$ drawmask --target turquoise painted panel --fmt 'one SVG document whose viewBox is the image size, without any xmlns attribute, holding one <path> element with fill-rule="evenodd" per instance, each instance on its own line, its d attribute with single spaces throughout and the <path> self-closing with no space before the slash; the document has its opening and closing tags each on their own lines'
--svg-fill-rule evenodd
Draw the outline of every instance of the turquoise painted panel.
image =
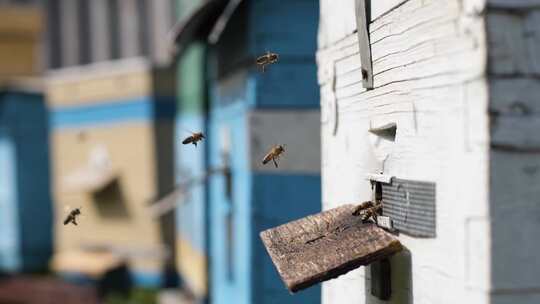
<svg viewBox="0 0 540 304">
<path fill-rule="evenodd" d="M 252 210 L 254 218 L 253 227 L 253 253 L 255 266 L 253 274 L 254 282 L 254 303 L 278 303 L 282 304 L 305 303 L 320 303 L 320 286 L 315 286 L 294 295 L 290 294 L 281 280 L 270 258 L 259 237 L 259 232 L 321 211 L 321 180 L 320 175 L 276 174 L 265 174 L 257 173 L 252 176 Z"/>
<path fill-rule="evenodd" d="M 280 56 L 279 61 L 268 68 L 265 73 L 253 72 L 257 85 L 255 102 L 254 106 L 258 108 L 290 107 L 295 108 L 319 108 L 319 88 L 317 82 L 317 69 L 315 59 L 317 47 L 317 37 L 319 10 L 318 0 L 294 0 L 283 2 L 278 2 L 270 0 L 251 1 L 249 19 L 251 24 L 249 36 L 249 53 L 255 56 L 262 54 L 268 51 L 277 52 Z"/>
<path fill-rule="evenodd" d="M 18 219 L 16 183 L 17 178 L 16 171 L 16 166 L 15 145 L 10 135 L 4 127 L 0 126 L 0 271 L 5 271 L 9 272 L 18 270 L 20 266 L 19 245 L 19 223 Z"/>
<path fill-rule="evenodd" d="M 317 68 L 316 64 L 314 60 L 310 60 L 303 63 L 290 63 L 284 62 L 271 67 L 264 74 L 256 73 L 251 75 L 255 80 L 256 85 L 255 102 L 254 107 L 259 108 L 288 108 L 307 109 L 320 107 L 320 100 L 319 89 L 316 78 Z"/>
<path fill-rule="evenodd" d="M 157 119 L 174 119 L 176 112 L 175 97 L 158 97 L 146 96 L 125 100 L 108 102 L 58 108 L 53 109 L 51 113 L 51 123 L 54 128 L 78 127 L 88 125 L 93 125 L 131 121 L 151 121 Z"/>
<path fill-rule="evenodd" d="M 186 114 L 202 114 L 205 110 L 206 95 L 205 84 L 205 61 L 206 49 L 204 45 L 199 43 L 195 43 L 187 48 L 182 57 L 181 57 L 177 66 L 177 82 L 178 110 L 181 115 Z"/>
<path fill-rule="evenodd" d="M 213 94 L 212 103 L 224 106 L 237 102 L 245 102 L 252 108 L 318 108 L 320 103 L 315 57 L 317 47 L 318 9 L 318 1 L 294 0 L 283 2 L 261 0 L 240 5 L 237 12 L 231 20 L 220 41 L 213 50 L 209 63 Z M 261 73 L 254 63 L 255 58 L 265 53 L 267 50 L 280 54 L 279 62 L 268 67 L 265 73 Z"/>
<path fill-rule="evenodd" d="M 317 39 L 319 12 L 319 1 L 315 0 L 290 0 L 286 1 L 264 0 L 250 1 L 249 12 L 249 52 L 254 55 L 263 53 L 267 51 L 272 51 L 280 54 L 280 63 L 295 63 L 305 60 L 314 60 L 317 43 Z"/>
<path fill-rule="evenodd" d="M 131 271 L 130 274 L 133 284 L 138 287 L 153 288 L 159 288 L 164 285 L 163 284 L 163 278 L 161 273 L 156 273 L 137 271 Z"/>
<path fill-rule="evenodd" d="M 210 105 L 211 111 L 221 107 L 228 107 L 232 104 L 240 103 L 252 104 L 255 90 L 255 83 L 253 78 L 249 79 L 249 74 L 245 71 L 239 71 L 226 78 L 212 83 L 210 90 Z"/>
<path fill-rule="evenodd" d="M 16 262 L 10 262 L 14 271 L 38 271 L 47 269 L 52 250 L 52 206 L 50 192 L 49 144 L 48 118 L 43 95 L 34 93 L 26 93 L 14 91 L 8 91 L 0 94 L 0 129 L 2 129 L 2 155 L 0 162 L 0 189 L 3 193 L 1 206 L 12 206 L 7 208 L 0 207 L 0 235 L 11 240 L 9 247 L 16 248 Z"/>
<path fill-rule="evenodd" d="M 228 159 L 231 165 L 230 192 L 227 177 L 220 174 L 211 178 L 209 184 L 211 299 L 217 303 L 320 303 L 320 289 L 315 287 L 293 296 L 289 294 L 281 281 L 260 241 L 258 233 L 263 230 L 321 210 L 320 175 L 254 174 L 249 167 L 249 156 L 247 116 L 252 109 L 307 109 L 319 107 L 319 88 L 317 84 L 315 58 L 318 17 L 318 0 L 294 0 L 281 2 L 263 0 L 245 2 L 231 20 L 220 41 L 212 50 L 209 60 L 210 109 L 209 114 L 209 166 L 218 166 L 224 164 L 223 150 L 229 147 L 234 151 Z M 280 54 L 280 62 L 269 67 L 266 73 L 261 73 L 251 64 L 255 57 L 267 51 L 274 51 Z"/>
<path fill-rule="evenodd" d="M 192 145 L 184 145 L 180 142 L 192 132 L 205 131 L 205 125 L 203 116 L 193 114 L 191 115 L 187 114 L 179 117 L 176 122 L 175 139 L 175 179 L 177 184 L 184 183 L 190 179 L 202 177 L 206 173 L 205 156 L 207 144 L 205 139 L 196 147 Z M 179 203 L 176 214 L 176 222 L 177 232 L 184 240 L 188 240 L 192 246 L 205 256 L 206 249 L 206 226 L 207 220 L 206 209 L 205 186 L 204 182 L 198 182 L 189 188 L 189 192 L 186 199 Z"/>
<path fill-rule="evenodd" d="M 186 17 L 190 14 L 201 4 L 202 0 L 176 0 L 176 15 L 178 20 L 182 20 L 181 19 Z"/>
<path fill-rule="evenodd" d="M 250 194 L 251 175 L 249 168 L 248 146 L 246 146 L 247 132 L 246 106 L 242 107 L 236 104 L 211 113 L 209 128 L 210 166 L 217 167 L 229 163 L 231 172 L 230 179 L 224 174 L 212 176 L 209 183 L 210 215 L 210 236 L 211 240 L 210 253 L 210 262 L 211 298 L 214 303 L 232 303 L 247 304 L 252 303 L 252 273 L 255 266 L 252 262 L 252 213 L 250 203 L 251 192 Z"/>
<path fill-rule="evenodd" d="M 17 172 L 18 214 L 21 224 L 20 228 L 22 265 L 21 270 L 26 271 L 35 271 L 47 269 L 49 260 L 52 254 L 52 205 L 50 180 L 48 112 L 42 95 L 26 95 L 20 94 L 13 97 L 17 107 L 17 113 L 23 123 L 17 123 L 15 131 L 17 150 Z"/>
</svg>

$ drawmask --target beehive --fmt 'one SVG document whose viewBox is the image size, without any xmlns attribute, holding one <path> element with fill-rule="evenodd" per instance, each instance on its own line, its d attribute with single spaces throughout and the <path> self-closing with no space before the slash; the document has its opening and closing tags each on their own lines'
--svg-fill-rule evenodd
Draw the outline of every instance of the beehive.
<svg viewBox="0 0 540 304">
<path fill-rule="evenodd" d="M 362 81 L 362 50 L 357 31 L 367 26 L 357 22 L 355 1 L 334 2 L 322 0 L 319 32 L 318 73 L 321 87 L 322 123 L 323 207 L 328 210 L 343 204 L 370 199 L 374 190 L 369 179 L 382 173 L 403 187 L 382 186 L 383 210 L 387 199 L 387 215 L 396 217 L 401 230 L 399 239 L 406 249 L 390 260 L 392 291 L 390 303 L 502 303 L 508 301 L 535 303 L 540 300 L 536 275 L 540 266 L 535 255 L 536 242 L 530 242 L 538 229 L 537 213 L 538 174 L 537 107 L 532 104 L 540 85 L 534 79 L 538 73 L 538 3 L 534 1 L 467 0 L 463 1 L 444 0 L 370 1 L 369 41 L 374 88 L 364 88 Z M 361 268 L 323 285 L 323 303 L 380 303 L 371 290 L 372 268 Z M 393 134 L 379 132 L 394 126 Z"/>
<path fill-rule="evenodd" d="M 59 70 L 49 74 L 47 89 L 47 98 L 51 113 L 52 147 L 55 207 L 55 258 L 52 264 L 57 271 L 68 273 L 94 272 L 85 266 L 86 253 L 105 251 L 128 263 L 136 284 L 159 285 L 162 278 L 162 271 L 168 264 L 167 257 L 174 257 L 173 215 L 155 221 L 148 213 L 147 207 L 172 188 L 173 182 L 173 119 L 175 111 L 173 75 L 171 71 L 154 67 L 143 59 L 135 58 Z M 82 207 L 82 215 L 79 226 L 63 226 L 62 221 L 66 214 L 66 208 Z M 100 269 L 106 269 L 108 265 L 95 265 Z M 106 259 L 97 259 L 104 264 L 108 263 Z"/>
</svg>

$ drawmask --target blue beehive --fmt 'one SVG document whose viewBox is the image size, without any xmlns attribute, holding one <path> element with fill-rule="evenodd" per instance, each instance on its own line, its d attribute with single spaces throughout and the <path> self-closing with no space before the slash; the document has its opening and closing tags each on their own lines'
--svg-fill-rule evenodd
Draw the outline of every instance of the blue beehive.
<svg viewBox="0 0 540 304">
<path fill-rule="evenodd" d="M 209 271 L 211 300 L 215 303 L 319 303 L 320 291 L 317 287 L 293 296 L 287 292 L 259 238 L 259 231 L 320 211 L 320 175 L 319 100 L 315 59 L 318 6 L 317 1 L 292 1 L 280 2 L 266 1 L 244 1 L 235 7 L 239 1 L 208 1 L 192 14 L 192 20 L 182 21 L 176 40 L 180 50 L 184 49 L 190 34 L 204 36 L 220 25 L 219 20 L 214 27 L 215 19 L 226 20 L 222 12 L 235 8 L 217 44 L 210 46 L 207 57 L 209 102 L 208 125 L 208 169 L 226 167 L 225 173 L 210 174 L 208 186 L 209 244 Z M 277 168 L 271 163 L 264 167 L 260 161 L 273 144 L 286 144 L 286 151 Z M 254 66 L 255 58 L 268 51 L 276 52 L 281 56 L 278 63 L 268 67 L 264 73 Z"/>
<path fill-rule="evenodd" d="M 193 45 L 187 50 L 180 63 L 178 77 L 179 96 L 178 114 L 176 120 L 175 144 L 176 183 L 182 185 L 189 184 L 187 195 L 177 200 L 178 206 L 176 214 L 177 264 L 178 271 L 184 283 L 184 288 L 189 289 L 194 296 L 200 300 L 207 299 L 208 293 L 207 260 L 207 222 L 208 218 L 207 207 L 206 190 L 204 183 L 207 167 L 206 162 L 207 146 L 204 140 L 196 147 L 191 144 L 185 146 L 181 143 L 183 139 L 191 135 L 190 132 L 202 132 L 206 135 L 206 98 L 204 80 L 204 60 L 205 48 L 201 45 Z"/>
<path fill-rule="evenodd" d="M 3 89 L 0 93 L 0 272 L 40 271 L 46 269 L 52 250 L 52 227 L 51 223 L 52 213 L 49 172 L 49 136 L 47 112 L 42 94 L 18 89 Z"/>
</svg>

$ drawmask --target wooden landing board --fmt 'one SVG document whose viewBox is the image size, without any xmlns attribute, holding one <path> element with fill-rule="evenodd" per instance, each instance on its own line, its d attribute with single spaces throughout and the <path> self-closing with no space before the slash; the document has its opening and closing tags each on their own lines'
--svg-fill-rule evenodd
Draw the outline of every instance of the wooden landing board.
<svg viewBox="0 0 540 304">
<path fill-rule="evenodd" d="M 313 215 L 261 232 L 260 236 L 282 279 L 291 293 L 304 289 L 320 282 L 335 278 L 363 265 L 367 265 L 373 262 L 389 256 L 401 250 L 401 245 L 397 238 L 371 222 L 362 223 L 361 217 L 352 215 L 356 205 L 346 205 Z"/>
</svg>

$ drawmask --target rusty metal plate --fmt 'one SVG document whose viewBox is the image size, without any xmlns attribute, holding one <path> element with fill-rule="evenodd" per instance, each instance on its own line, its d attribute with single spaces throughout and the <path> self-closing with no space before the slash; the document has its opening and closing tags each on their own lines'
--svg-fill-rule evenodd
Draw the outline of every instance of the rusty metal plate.
<svg viewBox="0 0 540 304">
<path fill-rule="evenodd" d="M 329 280 L 359 267 L 387 257 L 401 250 L 402 246 L 396 237 L 371 222 L 363 223 L 360 216 L 353 215 L 355 205 L 346 205 L 316 214 L 261 232 L 260 236 L 271 258 L 287 288 L 292 292 L 301 290 L 323 281 Z"/>
<path fill-rule="evenodd" d="M 389 216 L 392 220 L 393 227 L 401 232 L 412 236 L 430 238 L 436 237 L 436 184 L 431 182 L 426 182 L 392 178 L 391 183 L 387 184 L 382 183 L 383 216 Z"/>
</svg>

